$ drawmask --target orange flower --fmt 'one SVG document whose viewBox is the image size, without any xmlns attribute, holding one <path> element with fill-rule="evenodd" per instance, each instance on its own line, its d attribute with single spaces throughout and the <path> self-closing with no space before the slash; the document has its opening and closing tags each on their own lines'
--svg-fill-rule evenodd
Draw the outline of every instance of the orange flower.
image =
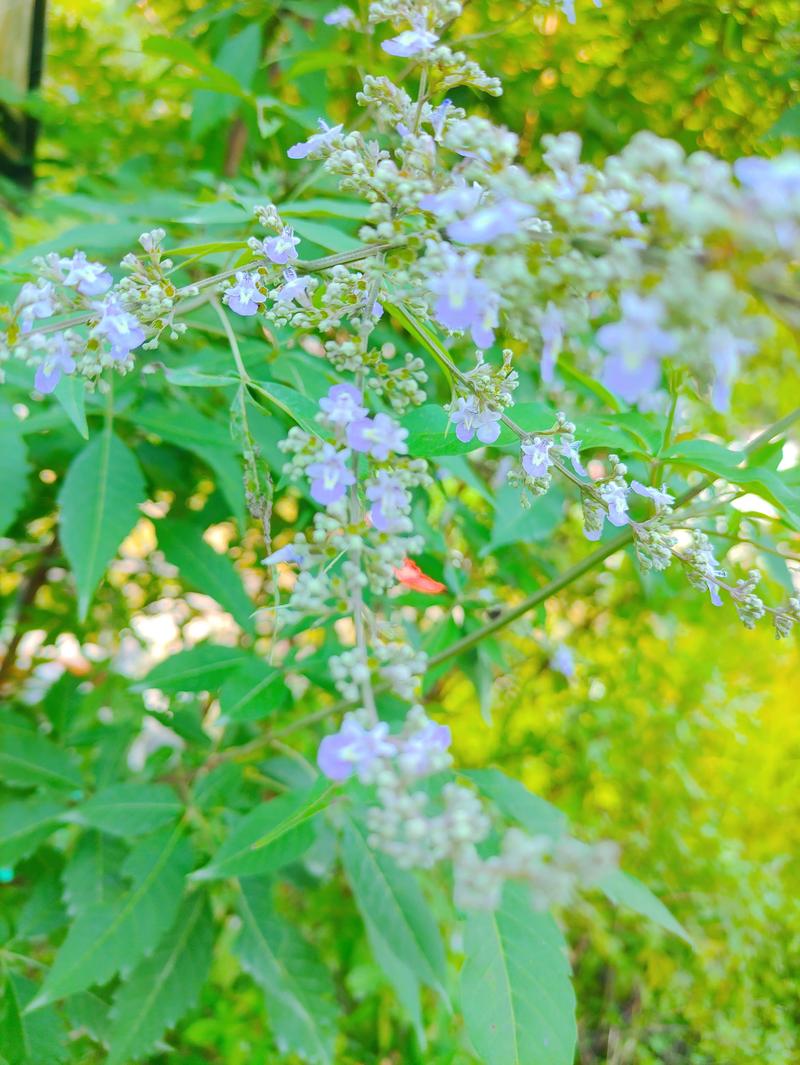
<svg viewBox="0 0 800 1065">
<path fill-rule="evenodd" d="M 400 583 L 416 591 L 430 595 L 440 594 L 446 590 L 446 586 L 423 573 L 419 566 L 412 559 L 406 558 L 402 567 L 393 570 Z"/>
</svg>

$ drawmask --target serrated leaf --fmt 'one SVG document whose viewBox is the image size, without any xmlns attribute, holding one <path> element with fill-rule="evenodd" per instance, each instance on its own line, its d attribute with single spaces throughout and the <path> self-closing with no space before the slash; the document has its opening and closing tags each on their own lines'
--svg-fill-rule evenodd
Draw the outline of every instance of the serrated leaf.
<svg viewBox="0 0 800 1065">
<path fill-rule="evenodd" d="M 60 539 L 67 558 L 75 575 L 78 592 L 78 609 L 81 620 L 85 619 L 92 596 L 110 560 L 139 517 L 138 507 L 146 498 L 144 481 L 136 459 L 123 443 L 107 429 L 87 445 L 71 463 L 58 498 L 61 509 L 60 524 Z"/>
<path fill-rule="evenodd" d="M 292 1052 L 313 1065 L 332 1065 L 337 1012 L 333 999 L 334 990 L 328 972 L 309 943 L 304 940 L 294 927 L 271 911 L 269 903 L 270 883 L 260 880 L 250 880 L 242 884 L 239 906 L 242 928 L 234 949 L 243 967 L 264 992 L 271 1026 L 279 1048 L 283 1053 Z"/>
<path fill-rule="evenodd" d="M 415 878 L 409 873 L 401 869 L 388 857 L 369 846 L 364 829 L 349 818 L 345 823 L 342 844 L 342 856 L 345 872 L 360 912 L 377 927 L 390 950 L 422 982 L 443 991 L 446 978 L 444 949 L 439 930 Z"/>
<path fill-rule="evenodd" d="M 218 553 L 204 541 L 202 528 L 192 522 L 167 517 L 157 523 L 158 544 L 168 561 L 177 567 L 183 580 L 198 591 L 209 596 L 227 610 L 245 632 L 255 634 L 255 628 L 253 618 L 254 606 L 244 589 L 241 578 L 229 558 Z"/>
<path fill-rule="evenodd" d="M 493 1065 L 573 1065 L 577 1035 L 574 997 L 565 940 L 552 916 L 532 911 L 528 891 L 521 885 L 510 883 L 505 886 L 501 905 L 496 911 L 471 913 L 466 921 L 464 946 L 466 958 L 460 979 L 462 1009 L 470 1039 L 482 1062 Z"/>
<path fill-rule="evenodd" d="M 287 794 L 271 800 L 247 814 L 238 822 L 210 863 L 195 872 L 192 878 L 201 880 L 260 875 L 273 871 L 297 859 L 309 849 L 315 838 L 313 820 L 327 805 L 332 789 L 321 781 L 312 788 Z"/>
<path fill-rule="evenodd" d="M 25 787 L 41 786 L 72 791 L 81 787 L 82 782 L 79 770 L 68 753 L 31 727 L 23 720 L 9 715 L 0 726 L 0 777 L 7 784 Z"/>
<path fill-rule="evenodd" d="M 128 852 L 120 840 L 106 835 L 98 831 L 91 830 L 81 835 L 69 860 L 62 873 L 63 897 L 69 913 L 74 917 L 97 905 L 119 897 L 125 891 L 125 882 L 122 876 L 122 868 Z"/>
<path fill-rule="evenodd" d="M 144 835 L 176 819 L 184 808 L 173 790 L 168 785 L 155 783 L 123 783 L 108 787 L 77 807 L 73 813 L 73 818 L 80 823 L 114 835 L 129 837 Z"/>
<path fill-rule="evenodd" d="M 27 448 L 17 419 L 4 403 L 0 407 L 0 454 L 3 458 L 0 462 L 0 534 L 4 533 L 12 523 L 22 507 L 27 491 L 27 483 L 29 466 Z"/>
<path fill-rule="evenodd" d="M 105 984 L 114 974 L 128 972 L 146 955 L 154 949 L 174 919 L 182 897 L 186 876 L 192 866 L 192 852 L 180 829 L 165 829 L 142 840 L 126 859 L 123 872 L 130 883 L 126 891 L 116 899 L 91 906 L 76 919 L 57 954 L 52 967 L 39 993 L 30 1008 L 36 1009 L 96 984 Z"/>
<path fill-rule="evenodd" d="M 184 692 L 216 691 L 232 672 L 253 659 L 252 653 L 235 648 L 206 643 L 202 643 L 191 649 L 171 656 L 154 667 L 146 676 L 134 686 L 135 690 L 158 688 L 167 693 Z"/>
<path fill-rule="evenodd" d="M 504 815 L 516 821 L 534 835 L 548 835 L 556 838 L 563 835 L 567 830 L 567 818 L 558 808 L 531 792 L 519 781 L 509 776 L 499 769 L 488 768 L 475 770 L 465 770 L 461 773 L 474 783 L 483 795 L 492 800 Z"/>
<path fill-rule="evenodd" d="M 616 870 L 599 881 L 597 885 L 613 904 L 625 906 L 652 921 L 659 926 L 676 935 L 693 947 L 693 941 L 688 933 L 656 895 L 635 877 L 620 870 Z"/>
<path fill-rule="evenodd" d="M 172 927 L 157 950 L 137 967 L 117 993 L 111 1015 L 111 1028 L 108 1036 L 109 1054 L 106 1065 L 122 1065 L 139 1060 L 151 1050 L 165 1031 L 172 1027 L 196 1002 L 209 970 L 214 942 L 214 927 L 206 897 L 201 891 L 185 900 Z"/>
<path fill-rule="evenodd" d="M 11 866 L 35 850 L 56 828 L 64 813 L 64 808 L 62 804 L 49 798 L 36 797 L 0 806 L 0 865 Z"/>
</svg>

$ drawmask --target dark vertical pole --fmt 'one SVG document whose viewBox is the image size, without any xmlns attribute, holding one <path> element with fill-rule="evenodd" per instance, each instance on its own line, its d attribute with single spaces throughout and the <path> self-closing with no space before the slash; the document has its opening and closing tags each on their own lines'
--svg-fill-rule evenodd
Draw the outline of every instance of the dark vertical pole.
<svg viewBox="0 0 800 1065">
<path fill-rule="evenodd" d="M 38 133 L 38 121 L 31 116 L 5 105 L 0 105 L 0 174 L 25 187 L 32 186 L 34 179 L 35 150 Z M 43 67 L 46 15 L 46 0 L 29 0 L 32 9 L 28 42 L 21 40 L 16 47 L 27 48 L 27 76 L 19 87 L 31 91 L 40 87 Z M 0 69 L 0 77 L 4 76 L 4 71 Z"/>
</svg>

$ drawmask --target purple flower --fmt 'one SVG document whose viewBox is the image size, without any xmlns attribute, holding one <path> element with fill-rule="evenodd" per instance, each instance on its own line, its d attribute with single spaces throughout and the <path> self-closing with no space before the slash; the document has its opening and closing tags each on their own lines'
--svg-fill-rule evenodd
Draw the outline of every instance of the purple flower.
<svg viewBox="0 0 800 1065">
<path fill-rule="evenodd" d="M 666 485 L 662 485 L 661 489 L 645 485 L 636 480 L 632 480 L 630 486 L 635 493 L 641 496 L 649 498 L 660 507 L 667 508 L 672 507 L 675 502 L 675 498 L 666 490 Z"/>
<path fill-rule="evenodd" d="M 22 286 L 15 302 L 15 308 L 19 312 L 20 326 L 22 333 L 28 333 L 32 327 L 33 320 L 52 316 L 55 312 L 55 291 L 51 282 L 40 280 L 35 283 L 27 282 Z"/>
<path fill-rule="evenodd" d="M 598 490 L 608 509 L 607 515 L 610 522 L 618 528 L 628 524 L 627 512 L 628 508 L 627 498 L 628 490 L 627 486 L 616 482 L 610 482 L 600 486 Z"/>
<path fill-rule="evenodd" d="M 279 563 L 284 563 L 302 565 L 305 561 L 305 555 L 301 553 L 294 544 L 288 544 L 283 547 L 274 551 L 262 560 L 262 564 L 267 565 L 275 565 Z"/>
<path fill-rule="evenodd" d="M 306 466 L 306 473 L 311 479 L 310 494 L 315 501 L 323 505 L 334 503 L 342 499 L 345 494 L 346 488 L 355 483 L 355 476 L 347 464 L 350 457 L 350 451 L 346 449 L 339 451 L 329 443 L 324 443 L 315 461 Z"/>
<path fill-rule="evenodd" d="M 415 23 L 414 28 L 402 32 L 397 36 L 382 42 L 381 46 L 384 51 L 393 56 L 408 58 L 430 50 L 438 43 L 438 36 L 426 28 L 421 20 Z"/>
<path fill-rule="evenodd" d="M 96 296 L 104 294 L 111 286 L 113 282 L 112 276 L 101 263 L 88 260 L 84 252 L 78 251 L 70 258 L 59 258 L 59 270 L 67 272 L 63 275 L 63 283 L 67 286 L 76 288 L 78 292 L 86 296 Z"/>
<path fill-rule="evenodd" d="M 344 4 L 331 11 L 323 17 L 324 24 L 331 26 L 347 26 L 354 22 L 356 17 L 354 12 Z"/>
<path fill-rule="evenodd" d="M 398 518 L 407 512 L 410 502 L 409 493 L 397 477 L 384 470 L 379 470 L 374 480 L 367 483 L 366 496 L 373 504 L 369 512 L 374 527 L 382 532 L 393 532 Z"/>
<path fill-rule="evenodd" d="M 570 648 L 564 644 L 559 644 L 549 660 L 549 665 L 551 669 L 562 674 L 565 678 L 570 679 L 575 675 L 575 664 L 574 657 Z"/>
<path fill-rule="evenodd" d="M 43 394 L 52 393 L 58 384 L 63 374 L 71 374 L 75 369 L 76 364 L 68 343 L 62 334 L 56 334 L 50 342 L 50 348 L 35 373 L 34 386 L 37 391 Z"/>
<path fill-rule="evenodd" d="M 251 316 L 257 313 L 259 305 L 264 303 L 266 298 L 256 285 L 254 274 L 246 271 L 237 271 L 235 275 L 235 284 L 228 288 L 223 295 L 223 301 L 236 313 L 243 316 Z"/>
<path fill-rule="evenodd" d="M 567 441 L 561 440 L 559 447 L 560 454 L 571 462 L 572 467 L 579 476 L 587 476 L 587 472 L 580 459 L 580 441 Z"/>
<path fill-rule="evenodd" d="M 476 182 L 468 186 L 462 177 L 451 187 L 436 193 L 426 194 L 419 199 L 419 207 L 439 217 L 444 216 L 463 214 L 475 210 L 483 194 L 483 188 Z"/>
<path fill-rule="evenodd" d="M 264 239 L 261 243 L 264 256 L 273 263 L 283 266 L 289 262 L 297 259 L 296 245 L 300 243 L 300 238 L 295 236 L 290 226 L 284 226 L 281 232 L 275 236 Z"/>
<path fill-rule="evenodd" d="M 298 276 L 295 270 L 290 267 L 283 272 L 284 284 L 276 294 L 276 299 L 281 302 L 297 302 L 305 306 L 309 306 L 310 302 L 307 291 L 312 282 L 311 278 L 306 275 Z"/>
<path fill-rule="evenodd" d="M 326 397 L 321 398 L 319 405 L 322 412 L 320 420 L 335 428 L 344 428 L 354 420 L 364 418 L 367 414 L 367 408 L 363 406 L 363 395 L 355 386 L 348 384 L 339 384 L 331 387 Z"/>
<path fill-rule="evenodd" d="M 287 156 L 292 159 L 302 159 L 330 145 L 343 128 L 341 124 L 330 128 L 324 120 L 319 119 L 318 123 L 322 132 L 310 136 L 306 141 L 297 143 L 288 149 Z"/>
<path fill-rule="evenodd" d="M 540 331 L 543 343 L 540 367 L 541 378 L 544 383 L 550 383 L 553 379 L 556 362 L 562 349 L 565 323 L 561 312 L 553 302 L 549 301 L 540 321 Z"/>
<path fill-rule="evenodd" d="M 456 427 L 456 436 L 461 442 L 468 443 L 476 436 L 479 441 L 485 444 L 492 444 L 498 439 L 500 432 L 500 419 L 502 415 L 501 411 L 488 408 L 482 410 L 478 408 L 476 398 L 470 395 L 469 397 L 458 397 L 450 407 L 450 419 Z"/>
<path fill-rule="evenodd" d="M 373 418 L 361 418 L 349 423 L 347 430 L 347 440 L 349 447 L 358 452 L 367 453 L 379 461 L 386 461 L 390 453 L 407 454 L 406 438 L 409 432 L 386 414 L 379 413 Z"/>
<path fill-rule="evenodd" d="M 477 252 L 469 251 L 459 255 L 452 247 L 445 246 L 446 259 L 442 275 L 429 279 L 429 289 L 437 299 L 434 306 L 434 312 L 437 319 L 445 328 L 456 331 L 469 330 L 476 345 L 483 350 L 494 342 L 494 329 L 497 324 L 497 298 L 486 283 L 476 277 L 474 271 L 481 258 Z"/>
<path fill-rule="evenodd" d="M 428 775 L 436 768 L 437 757 L 445 753 L 451 744 L 451 731 L 449 727 L 430 721 L 407 738 L 400 749 L 398 760 L 401 767 L 408 774 L 420 777 Z"/>
<path fill-rule="evenodd" d="M 524 205 L 511 200 L 500 203 L 486 206 L 472 214 L 469 218 L 453 222 L 448 226 L 446 231 L 450 239 L 466 244 L 486 244 L 501 236 L 512 234 L 518 231 L 520 221 L 529 215 L 531 211 Z"/>
<path fill-rule="evenodd" d="M 546 477 L 554 461 L 550 454 L 554 441 L 536 436 L 531 442 L 523 443 L 521 448 L 523 469 L 528 476 L 535 479 Z"/>
<path fill-rule="evenodd" d="M 124 360 L 132 350 L 141 345 L 145 339 L 145 333 L 139 320 L 127 311 L 113 298 L 109 298 L 103 303 L 94 304 L 95 308 L 101 312 L 101 317 L 92 330 L 93 335 L 106 337 L 111 346 L 111 357 L 118 360 Z"/>
<path fill-rule="evenodd" d="M 642 297 L 632 292 L 624 292 L 619 300 L 624 317 L 618 322 L 603 325 L 597 332 L 597 340 L 609 354 L 603 365 L 602 384 L 631 404 L 657 388 L 661 377 L 660 362 L 663 357 L 674 354 L 678 346 L 678 338 L 660 327 L 665 313 L 664 305 L 658 297 Z"/>
<path fill-rule="evenodd" d="M 441 137 L 448 112 L 453 105 L 450 99 L 446 99 L 432 111 L 430 117 L 430 122 L 434 135 L 434 139 L 438 141 Z"/>
<path fill-rule="evenodd" d="M 386 722 L 380 722 L 370 729 L 365 729 L 353 715 L 346 715 L 338 732 L 323 739 L 318 750 L 317 763 L 322 773 L 330 779 L 339 782 L 346 780 L 355 772 L 360 778 L 366 776 L 371 768 L 379 759 L 392 756 L 395 751 L 394 745 L 387 739 L 389 730 Z"/>
</svg>

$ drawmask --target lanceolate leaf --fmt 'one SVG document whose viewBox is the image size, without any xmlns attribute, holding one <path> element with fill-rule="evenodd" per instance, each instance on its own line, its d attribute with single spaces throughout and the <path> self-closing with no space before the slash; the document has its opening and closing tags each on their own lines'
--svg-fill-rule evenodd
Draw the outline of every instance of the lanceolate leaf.
<svg viewBox="0 0 800 1065">
<path fill-rule="evenodd" d="M 461 975 L 461 1003 L 469 1036 L 483 1065 L 573 1065 L 576 1041 L 575 1002 L 564 938 L 551 916 L 534 912 L 530 905 L 528 891 L 520 885 L 506 884 L 501 907 L 496 912 L 475 912 L 467 918 L 465 933 L 465 962 Z"/>
<path fill-rule="evenodd" d="M 74 917 L 99 903 L 108 902 L 122 894 L 126 888 L 121 872 L 128 851 L 122 841 L 99 831 L 90 830 L 81 835 L 69 860 L 62 873 L 63 897 L 70 914 Z"/>
<path fill-rule="evenodd" d="M 135 688 L 159 688 L 165 692 L 185 692 L 216 691 L 223 682 L 234 670 L 253 661 L 253 653 L 235 648 L 206 643 L 202 643 L 190 650 L 173 655 L 153 668 Z"/>
<path fill-rule="evenodd" d="M 400 961 L 388 945 L 382 933 L 374 922 L 362 914 L 367 935 L 375 961 L 394 990 L 399 1002 L 408 1014 L 413 1025 L 420 1045 L 424 1049 L 426 1041 L 422 1018 L 420 995 L 421 987 L 417 976 L 407 965 Z"/>
<path fill-rule="evenodd" d="M 128 856 L 123 871 L 130 882 L 128 889 L 116 899 L 94 905 L 81 914 L 72 926 L 32 1007 L 37 1008 L 93 985 L 106 983 L 115 973 L 129 971 L 143 957 L 153 950 L 173 920 L 181 900 L 185 878 L 192 864 L 192 852 L 179 829 L 164 829 L 143 840 Z"/>
<path fill-rule="evenodd" d="M 214 928 L 205 893 L 198 891 L 184 901 L 174 924 L 156 951 L 136 968 L 115 998 L 109 1037 L 110 1051 L 106 1065 L 121 1065 L 138 1060 L 150 1051 L 164 1032 L 176 1023 L 195 1003 L 209 970 L 214 940 Z"/>
<path fill-rule="evenodd" d="M 108 564 L 124 537 L 128 534 L 138 518 L 138 505 L 145 500 L 145 485 L 138 465 L 130 450 L 107 428 L 91 441 L 70 466 L 59 496 L 61 508 L 60 539 L 75 576 L 78 590 L 78 606 L 81 619 L 85 618 L 93 593 Z"/>
<path fill-rule="evenodd" d="M 558 837 L 567 831 L 567 818 L 558 808 L 531 792 L 519 781 L 509 776 L 499 769 L 464 770 L 463 775 L 469 778 L 485 796 L 494 801 L 500 811 L 506 816 L 518 822 L 533 835 L 543 834 Z"/>
<path fill-rule="evenodd" d="M 37 796 L 23 801 L 8 803 L 0 807 L 0 865 L 11 866 L 36 849 L 55 829 L 64 811 L 63 803 L 47 798 L 41 798 Z"/>
<path fill-rule="evenodd" d="M 347 820 L 341 845 L 344 868 L 358 906 L 365 919 L 373 923 L 394 955 L 424 983 L 442 990 L 445 982 L 445 954 L 439 930 L 415 878 L 409 873 L 401 869 L 389 858 L 369 846 L 364 830 L 355 822 Z"/>
<path fill-rule="evenodd" d="M 68 1042 L 63 1023 L 53 1008 L 48 1008 L 32 1013 L 26 1013 L 26 1007 L 36 991 L 36 984 L 20 975 L 9 973 L 6 979 L 5 991 L 0 1001 L 0 1055 L 11 1065 L 59 1065 L 68 1058 Z"/>
<path fill-rule="evenodd" d="M 40 786 L 71 791 L 81 787 L 81 776 L 70 755 L 34 729 L 23 719 L 7 714 L 0 727 L 0 778 L 6 783 L 19 785 L 25 787 Z"/>
<path fill-rule="evenodd" d="M 243 882 L 239 906 L 242 928 L 235 949 L 243 967 L 261 987 L 265 996 L 271 1025 L 278 1045 L 296 1054 L 306 1062 L 332 1065 L 337 1011 L 333 1001 L 333 987 L 327 970 L 314 951 L 293 926 L 271 911 L 269 900 L 270 885 L 268 881 L 254 879 Z"/>
<path fill-rule="evenodd" d="M 627 907 L 681 938 L 692 946 L 692 940 L 688 933 L 656 895 L 636 878 L 618 869 L 604 877 L 597 885 L 613 903 Z"/>
<path fill-rule="evenodd" d="M 168 561 L 177 567 L 184 581 L 198 591 L 210 596 L 229 612 L 241 627 L 248 633 L 254 633 L 253 613 L 255 608 L 245 591 L 240 577 L 229 558 L 218 553 L 204 541 L 202 528 L 196 524 L 188 521 L 167 518 L 157 523 L 158 542 Z"/>
<path fill-rule="evenodd" d="M 114 835 L 133 837 L 143 835 L 175 820 L 182 810 L 182 805 L 172 788 L 164 784 L 146 784 L 124 783 L 108 787 L 76 808 L 74 817 L 82 823 Z"/>
<path fill-rule="evenodd" d="M 0 462 L 0 534 L 4 533 L 16 516 L 22 506 L 26 492 L 28 469 L 27 449 L 16 418 L 4 404 L 0 408 L 0 454 L 3 458 Z"/>
<path fill-rule="evenodd" d="M 242 818 L 209 864 L 196 872 L 192 877 L 202 880 L 238 876 L 258 875 L 273 871 L 299 858 L 313 843 L 315 836 L 313 820 L 327 804 L 331 790 L 321 782 L 311 789 L 290 793 L 268 801 Z"/>
</svg>

